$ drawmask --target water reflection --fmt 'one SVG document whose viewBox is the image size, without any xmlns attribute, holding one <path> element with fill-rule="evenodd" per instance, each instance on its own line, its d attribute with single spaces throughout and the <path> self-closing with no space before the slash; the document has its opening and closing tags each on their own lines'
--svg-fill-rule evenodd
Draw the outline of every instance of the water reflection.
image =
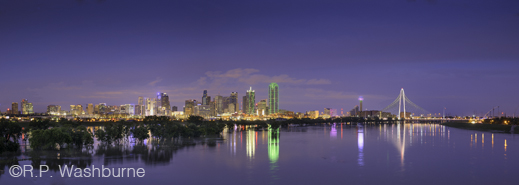
<svg viewBox="0 0 519 185">
<path fill-rule="evenodd" d="M 278 173 L 277 175 L 278 170 L 278 166 L 277 162 L 279 158 L 279 128 L 277 129 L 270 129 L 269 127 L 268 134 L 268 154 L 270 162 L 270 170 L 271 176 L 273 180 L 277 180 L 278 178 Z"/>
<path fill-rule="evenodd" d="M 256 133 L 253 129 L 249 129 L 247 132 L 247 144 L 246 142 L 247 150 L 247 155 L 249 159 L 253 159 L 254 158 L 256 143 Z"/>
<path fill-rule="evenodd" d="M 268 152 L 271 163 L 276 163 L 279 157 L 279 128 L 277 129 L 269 129 L 268 136 Z"/>
<path fill-rule="evenodd" d="M 357 127 L 357 131 L 358 149 L 358 165 L 360 166 L 364 166 L 364 155 L 363 151 L 364 145 L 364 127 L 362 125 L 358 125 Z"/>
<path fill-rule="evenodd" d="M 338 136 L 337 135 L 336 124 L 334 123 L 331 128 L 330 135 L 331 138 L 334 139 Z"/>
<path fill-rule="evenodd" d="M 403 124 L 372 125 L 368 124 L 358 125 L 331 125 L 285 128 L 273 130 L 257 131 L 247 127 L 231 127 L 222 134 L 223 140 L 204 138 L 195 140 L 189 139 L 161 140 L 151 139 L 142 144 L 129 142 L 124 145 L 105 145 L 97 143 L 89 148 L 54 151 L 36 151 L 25 149 L 10 163 L 0 163 L 0 169 L 5 171 L 0 180 L 0 184 L 14 184 L 21 181 L 8 176 L 8 166 L 18 164 L 31 164 L 36 167 L 41 164 L 48 164 L 50 174 L 57 171 L 59 165 L 74 165 L 78 167 L 87 167 L 104 165 L 111 168 L 124 166 L 145 167 L 149 184 L 157 184 L 174 180 L 180 184 L 208 184 L 220 181 L 221 177 L 234 177 L 225 184 L 318 184 L 326 181 L 332 184 L 340 184 L 344 182 L 341 174 L 355 172 L 347 180 L 353 184 L 416 184 L 425 178 L 434 179 L 428 184 L 448 184 L 459 179 L 465 179 L 475 184 L 493 184 L 481 178 L 487 173 L 499 184 L 514 184 L 502 181 L 504 174 L 519 170 L 516 165 L 509 165 L 518 160 L 511 155 L 508 159 L 507 153 L 517 154 L 517 141 L 509 135 L 488 133 L 446 128 L 442 126 L 430 124 Z M 107 182 L 97 179 L 87 181 L 74 181 L 64 180 L 63 184 L 86 184 Z M 496 141 L 498 149 L 483 148 L 487 134 L 491 134 L 492 147 Z M 119 183 L 130 184 L 142 183 L 131 179 L 118 179 Z M 280 156 L 280 135 L 284 136 L 284 155 Z M 431 164 L 435 166 L 447 166 L 450 168 L 431 168 Z M 47 178 L 40 184 L 53 184 Z M 457 178 L 447 180 L 454 172 Z M 192 178 L 203 174 L 208 178 Z M 493 170 L 483 172 L 482 168 L 492 168 Z M 423 172 L 423 176 L 417 177 L 416 172 Z M 504 151 L 499 147 L 499 143 L 503 143 Z M 433 178 L 437 175 L 441 175 L 446 178 Z M 6 161 L 3 153 L 0 160 Z M 316 175 L 299 175 L 312 173 Z M 342 139 L 338 138 L 339 130 Z M 470 138 L 470 145 L 466 145 Z M 480 143 L 481 147 L 475 148 Z M 400 169 L 394 174 L 395 169 Z"/>
</svg>

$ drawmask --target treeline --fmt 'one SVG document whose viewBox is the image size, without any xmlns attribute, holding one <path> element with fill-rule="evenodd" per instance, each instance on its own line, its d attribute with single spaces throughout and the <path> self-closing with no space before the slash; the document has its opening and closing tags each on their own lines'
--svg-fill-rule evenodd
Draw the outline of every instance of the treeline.
<svg viewBox="0 0 519 185">
<path fill-rule="evenodd" d="M 21 136 L 22 128 L 17 122 L 18 121 L 13 121 L 2 118 L 0 120 L 0 154 L 4 152 L 13 152 L 18 150 L 20 145 L 19 145 L 18 141 Z"/>
<path fill-rule="evenodd" d="M 519 118 L 501 117 L 496 117 L 498 118 L 488 119 L 484 119 L 483 122 L 485 124 L 493 124 L 510 125 L 519 125 Z"/>
<path fill-rule="evenodd" d="M 141 142 L 150 137 L 150 135 L 159 140 L 183 137 L 199 137 L 209 135 L 216 135 L 222 132 L 226 125 L 218 122 L 214 122 L 204 121 L 202 117 L 196 116 L 191 116 L 187 121 L 178 121 L 172 120 L 168 117 L 163 117 L 151 116 L 146 118 L 141 122 L 133 122 L 121 121 L 113 123 L 104 123 L 104 129 L 96 130 L 95 136 L 99 141 L 110 144 L 115 143 L 119 143 L 128 141 L 130 135 L 138 141 Z"/>
<path fill-rule="evenodd" d="M 73 121 L 61 119 L 57 122 L 46 119 L 36 118 L 31 121 L 26 128 L 22 128 L 18 122 L 4 119 L 0 120 L 0 153 L 6 151 L 17 151 L 20 145 L 19 141 L 22 134 L 25 134 L 24 142 L 28 138 L 31 148 L 36 149 L 75 148 L 79 148 L 94 144 L 94 137 L 104 144 L 118 144 L 129 141 L 131 137 L 135 138 L 138 142 L 142 142 L 146 139 L 150 138 L 150 132 L 152 137 L 159 140 L 166 139 L 184 137 L 197 137 L 220 134 L 226 126 L 224 123 L 204 121 L 202 117 L 197 116 L 193 116 L 184 121 L 174 121 L 167 117 L 147 117 L 141 122 L 126 121 L 112 122 L 107 122 L 103 124 L 104 128 L 93 132 L 82 125 L 82 122 Z"/>
</svg>

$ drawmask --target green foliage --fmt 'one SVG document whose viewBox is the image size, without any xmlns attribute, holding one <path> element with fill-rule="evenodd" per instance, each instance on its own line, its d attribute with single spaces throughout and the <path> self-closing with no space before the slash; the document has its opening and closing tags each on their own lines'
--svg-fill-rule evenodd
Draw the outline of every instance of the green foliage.
<svg viewBox="0 0 519 185">
<path fill-rule="evenodd" d="M 105 123 L 104 126 L 104 130 L 99 130 L 95 132 L 95 135 L 97 139 L 103 142 L 105 142 L 109 144 L 116 143 L 120 143 L 125 137 L 129 135 L 130 129 L 130 125 L 123 121 L 121 121 L 117 123 Z"/>
<path fill-rule="evenodd" d="M 193 116 L 189 116 L 189 118 L 187 120 L 188 123 L 192 123 L 197 125 L 201 125 L 204 121 L 204 118 L 200 116 L 196 116 L 192 115 Z"/>
<path fill-rule="evenodd" d="M 18 140 L 21 135 L 22 131 L 22 127 L 15 121 L 13 121 L 7 120 L 2 118 L 1 120 L 0 118 L 0 153 L 4 152 L 5 151 L 17 151 L 19 147 Z"/>
<path fill-rule="evenodd" d="M 93 135 L 86 127 L 82 126 L 78 126 L 78 127 L 70 129 L 67 129 L 67 130 L 71 136 L 73 144 L 78 147 L 81 147 L 85 145 L 90 145 L 94 143 L 93 136 Z"/>
<path fill-rule="evenodd" d="M 37 118 L 30 122 L 29 125 L 31 132 L 29 139 L 31 147 L 35 149 L 52 149 L 59 145 L 61 149 L 67 143 L 67 146 L 72 146 L 81 147 L 85 145 L 93 144 L 93 134 L 89 131 L 84 126 L 80 126 L 80 123 L 70 121 L 62 119 L 57 123 L 52 122 L 49 120 L 44 120 Z"/>
<path fill-rule="evenodd" d="M 33 130 L 30 138 L 29 139 L 31 147 L 37 149 L 51 149 L 58 145 L 61 147 L 64 147 L 64 144 L 72 144 L 72 138 L 70 134 L 71 133 L 66 130 L 70 127 L 57 127 L 53 128 L 44 130 Z"/>
<path fill-rule="evenodd" d="M 143 124 L 141 124 L 134 127 L 135 128 L 130 129 L 130 131 L 133 135 L 133 137 L 143 142 L 144 140 L 149 138 L 149 131 L 148 127 Z"/>
<path fill-rule="evenodd" d="M 30 131 L 31 130 L 43 130 L 48 129 L 48 128 L 57 126 L 58 125 L 54 122 L 50 122 L 52 121 L 48 119 L 34 118 L 29 124 Z"/>
</svg>

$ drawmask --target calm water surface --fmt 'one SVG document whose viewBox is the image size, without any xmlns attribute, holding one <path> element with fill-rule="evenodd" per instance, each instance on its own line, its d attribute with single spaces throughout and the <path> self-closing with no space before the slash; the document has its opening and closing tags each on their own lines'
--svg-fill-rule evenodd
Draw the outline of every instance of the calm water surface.
<svg viewBox="0 0 519 185">
<path fill-rule="evenodd" d="M 176 149 L 167 143 L 152 144 L 152 141 L 147 141 L 146 145 L 136 145 L 132 143 L 123 146 L 109 147 L 96 144 L 93 149 L 37 152 L 22 146 L 22 154 L 18 155 L 19 165 L 32 165 L 46 164 L 53 168 L 41 177 L 10 177 L 8 166 L 0 166 L 5 171 L 0 176 L 0 184 L 156 184 L 160 183 L 175 184 L 472 184 L 518 184 L 519 162 L 519 143 L 516 135 L 463 130 L 432 124 L 355 125 L 332 124 L 323 126 L 293 127 L 282 129 L 277 133 L 270 131 L 257 131 L 245 128 L 238 128 L 224 132 L 221 138 L 191 141 L 197 144 Z M 145 168 L 144 178 L 121 178 L 62 178 L 56 166 L 65 164 L 83 167 L 99 167 L 104 166 L 110 168 Z M 35 169 L 35 176 L 40 173 Z"/>
</svg>

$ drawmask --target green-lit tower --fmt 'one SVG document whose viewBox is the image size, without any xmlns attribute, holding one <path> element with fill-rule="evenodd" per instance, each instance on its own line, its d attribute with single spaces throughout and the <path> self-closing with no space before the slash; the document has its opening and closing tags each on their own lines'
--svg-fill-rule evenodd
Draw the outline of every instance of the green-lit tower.
<svg viewBox="0 0 519 185">
<path fill-rule="evenodd" d="M 269 109 L 269 114 L 274 114 L 278 113 L 279 109 L 279 88 L 277 83 L 271 83 L 269 86 L 269 103 L 268 101 Z"/>
<path fill-rule="evenodd" d="M 246 106 L 248 107 L 244 107 L 244 113 L 249 114 L 255 114 L 255 92 L 250 86 L 250 90 L 247 90 L 246 97 L 247 104 Z M 245 110 L 246 109 L 248 110 Z"/>
</svg>

